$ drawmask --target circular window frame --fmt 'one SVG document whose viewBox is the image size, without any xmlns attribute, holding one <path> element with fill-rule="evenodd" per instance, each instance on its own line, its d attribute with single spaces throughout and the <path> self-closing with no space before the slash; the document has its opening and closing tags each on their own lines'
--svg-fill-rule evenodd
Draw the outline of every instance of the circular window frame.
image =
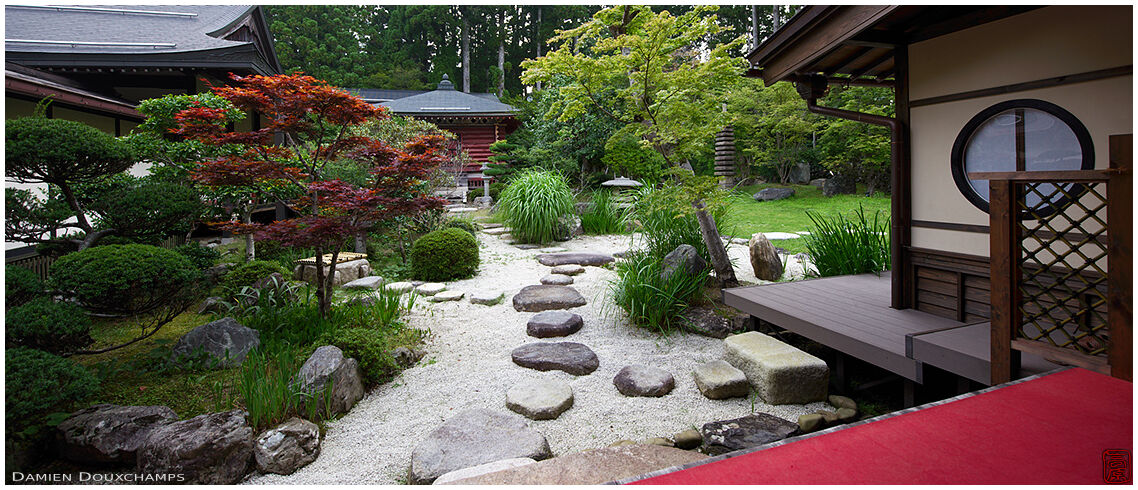
<svg viewBox="0 0 1138 490">
<path fill-rule="evenodd" d="M 969 141 L 978 128 L 994 116 L 1007 110 L 1020 108 L 1040 110 L 1057 118 L 1068 126 L 1074 134 L 1080 146 L 1082 157 L 1081 170 L 1093 170 L 1095 163 L 1094 145 L 1090 133 L 1082 122 L 1070 112 L 1055 104 L 1037 99 L 1014 99 L 995 104 L 983 110 L 969 120 L 958 134 L 951 151 L 950 164 L 952 175 L 958 189 L 970 203 L 986 214 L 990 214 L 990 203 L 973 188 L 964 170 L 963 155 Z M 1034 210 L 1035 215 L 1050 215 L 1069 204 L 1069 199 L 1065 195 L 1055 202 L 1040 207 Z M 1082 194 L 1083 186 L 1079 184 L 1072 184 L 1071 194 Z"/>
</svg>

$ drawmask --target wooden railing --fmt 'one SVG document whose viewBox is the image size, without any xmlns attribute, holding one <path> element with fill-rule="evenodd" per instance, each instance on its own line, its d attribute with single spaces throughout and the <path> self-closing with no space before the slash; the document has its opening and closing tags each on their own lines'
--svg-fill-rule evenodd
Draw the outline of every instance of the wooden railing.
<svg viewBox="0 0 1138 490">
<path fill-rule="evenodd" d="M 1020 352 L 1029 352 L 1060 363 L 1083 367 L 1128 380 L 1132 380 L 1132 184 L 1130 135 L 1110 137 L 1111 166 L 1104 170 L 969 173 L 970 180 L 989 180 L 991 267 L 991 384 L 1010 382 L 1019 367 Z"/>
</svg>

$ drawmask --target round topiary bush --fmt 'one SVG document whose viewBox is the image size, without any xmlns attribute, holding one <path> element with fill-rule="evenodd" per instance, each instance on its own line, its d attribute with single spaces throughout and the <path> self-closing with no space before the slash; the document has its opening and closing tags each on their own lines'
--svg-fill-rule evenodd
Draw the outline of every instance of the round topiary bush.
<svg viewBox="0 0 1138 490">
<path fill-rule="evenodd" d="M 195 267 L 203 270 L 212 267 L 221 256 L 221 253 L 216 249 L 204 246 L 196 241 L 190 241 L 175 248 L 174 251 L 188 258 Z"/>
<path fill-rule="evenodd" d="M 145 312 L 165 305 L 176 296 L 194 287 L 202 275 L 185 256 L 171 250 L 147 245 L 113 245 L 95 247 L 66 255 L 52 264 L 49 273 L 49 284 L 56 289 L 76 298 L 85 308 L 98 313 L 127 314 Z"/>
<path fill-rule="evenodd" d="M 227 273 L 222 281 L 221 286 L 225 295 L 230 296 L 234 295 L 240 292 L 242 288 L 251 286 L 258 281 L 267 277 L 275 273 L 279 273 L 287 279 L 288 273 L 279 263 L 270 261 L 259 260 L 255 260 L 243 264 L 234 268 Z"/>
<path fill-rule="evenodd" d="M 448 228 L 428 233 L 414 242 L 411 249 L 412 277 L 417 280 L 430 281 L 444 281 L 471 277 L 477 273 L 479 262 L 479 253 L 478 244 L 474 237 L 466 231 L 458 228 Z"/>
<path fill-rule="evenodd" d="M 45 287 L 43 283 L 35 273 L 28 269 L 16 266 L 8 266 L 5 270 L 5 288 L 6 304 L 8 308 L 21 305 L 45 293 Z"/>
<path fill-rule="evenodd" d="M 5 377 L 6 381 L 6 429 L 11 433 L 42 422 L 36 419 L 52 412 L 66 411 L 70 405 L 88 398 L 99 389 L 99 381 L 93 374 L 83 367 L 67 359 L 39 350 L 22 347 L 6 349 Z"/>
<path fill-rule="evenodd" d="M 542 170 L 526 170 L 518 175 L 502 193 L 498 205 L 498 209 L 503 218 L 504 224 L 510 228 L 512 237 L 526 243 L 547 243 L 558 237 L 559 218 L 572 213 L 575 197 L 565 178 L 559 173 Z"/>
<path fill-rule="evenodd" d="M 468 232 L 473 236 L 476 236 L 477 229 L 472 219 L 456 217 L 453 217 L 446 220 L 440 228 L 440 229 L 451 228 L 458 228 Z"/>
<path fill-rule="evenodd" d="M 71 353 L 91 343 L 90 331 L 93 323 L 86 313 L 79 307 L 69 303 L 55 302 L 51 297 L 40 297 L 21 306 L 9 308 L 5 317 L 6 337 L 9 346 L 21 346 L 34 348 L 57 354 Z"/>
</svg>

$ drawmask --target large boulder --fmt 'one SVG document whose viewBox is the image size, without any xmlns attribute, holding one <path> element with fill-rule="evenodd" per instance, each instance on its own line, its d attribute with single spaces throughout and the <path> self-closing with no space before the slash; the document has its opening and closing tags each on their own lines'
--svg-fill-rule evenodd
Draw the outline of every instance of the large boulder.
<svg viewBox="0 0 1138 490">
<path fill-rule="evenodd" d="M 745 373 L 749 382 L 765 402 L 772 405 L 787 404 L 801 404 L 826 400 L 829 376 L 828 366 L 824 361 L 770 336 L 757 332 L 747 332 L 729 337 L 724 340 L 724 360 Z"/>
<path fill-rule="evenodd" d="M 852 194 L 856 193 L 856 182 L 853 178 L 841 174 L 837 174 L 827 179 L 822 187 L 822 192 L 825 197 L 831 197 L 840 194 Z"/>
<path fill-rule="evenodd" d="M 804 162 L 795 165 L 791 170 L 788 176 L 788 181 L 793 184 L 805 184 L 810 181 L 811 171 L 811 167 L 809 163 Z"/>
<path fill-rule="evenodd" d="M 703 425 L 700 432 L 703 437 L 703 443 L 708 454 L 717 455 L 732 451 L 749 448 L 777 441 L 795 434 L 798 429 L 798 425 L 772 415 L 764 413 L 759 413 L 734 419 L 712 422 Z"/>
<path fill-rule="evenodd" d="M 159 475 L 181 474 L 185 479 L 180 483 L 210 485 L 226 485 L 238 483 L 248 471 L 253 455 L 253 431 L 246 422 L 244 411 L 236 410 L 230 412 L 206 414 L 185 420 L 153 427 L 136 453 L 139 473 Z"/>
<path fill-rule="evenodd" d="M 606 254 L 590 252 L 563 252 L 559 253 L 542 254 L 537 256 L 537 260 L 542 264 L 550 267 L 567 264 L 575 264 L 585 266 L 601 266 L 612 262 L 616 259 L 610 255 Z"/>
<path fill-rule="evenodd" d="M 316 395 L 313 400 L 321 407 L 325 406 L 324 398 L 328 383 L 332 383 L 331 392 L 331 411 L 336 414 L 346 413 L 364 396 L 364 390 L 361 371 L 356 360 L 344 357 L 342 350 L 335 346 L 327 345 L 317 348 L 301 367 L 294 380 L 294 384 L 299 391 Z"/>
<path fill-rule="evenodd" d="M 516 311 L 539 312 L 549 310 L 559 310 L 582 306 L 587 303 L 584 297 L 575 289 L 569 286 L 549 285 L 533 285 L 525 287 L 513 297 L 512 303 Z"/>
<path fill-rule="evenodd" d="M 254 457 L 258 471 L 286 475 L 314 461 L 319 454 L 321 441 L 319 427 L 315 424 L 309 421 L 294 417 L 276 427 L 268 430 L 257 437 L 254 446 Z"/>
<path fill-rule="evenodd" d="M 795 195 L 795 190 L 791 188 L 782 188 L 770 187 L 761 190 L 752 196 L 756 201 L 765 202 L 785 199 Z"/>
<path fill-rule="evenodd" d="M 540 461 L 552 457 L 546 437 L 528 426 L 527 420 L 516 414 L 486 409 L 470 409 L 457 414 L 428 435 L 426 439 L 417 445 L 412 452 L 409 479 L 410 484 L 430 484 L 441 475 L 457 470 L 506 459 L 527 458 Z"/>
<path fill-rule="evenodd" d="M 661 397 L 671 392 L 675 384 L 674 377 L 669 373 L 661 369 L 642 365 L 631 365 L 623 367 L 614 378 L 613 382 L 618 391 L 625 396 L 640 397 Z"/>
<path fill-rule="evenodd" d="M 541 371 L 560 370 L 570 374 L 580 376 L 590 374 L 599 367 L 599 360 L 594 352 L 585 345 L 572 342 L 560 342 L 554 343 L 538 342 L 524 345 L 515 349 L 511 354 L 513 362 L 517 365 Z"/>
<path fill-rule="evenodd" d="M 558 218 L 554 236 L 555 241 L 568 241 L 575 237 L 583 235 L 584 233 L 580 217 L 574 214 L 568 214 Z"/>
<path fill-rule="evenodd" d="M 235 366 L 241 364 L 249 352 L 260 346 L 259 331 L 243 326 L 230 316 L 199 326 L 184 335 L 178 340 L 173 348 L 171 361 L 175 363 L 182 363 L 199 355 L 204 355 L 216 361 L 222 366 Z"/>
<path fill-rule="evenodd" d="M 178 420 L 177 414 L 167 406 L 124 406 L 100 404 L 75 412 L 57 426 L 56 445 L 59 456 L 65 459 L 80 463 L 135 463 L 136 452 L 149 432 L 154 428 Z"/>
<path fill-rule="evenodd" d="M 748 244 L 750 259 L 755 275 L 758 279 L 769 281 L 776 281 L 780 280 L 784 272 L 784 265 L 775 248 L 763 233 L 757 233 L 753 235 Z"/>
<path fill-rule="evenodd" d="M 662 263 L 661 277 L 667 279 L 677 272 L 693 276 L 704 274 L 707 272 L 707 263 L 699 254 L 697 249 L 693 246 L 689 244 L 682 244 L 665 256 Z"/>
</svg>

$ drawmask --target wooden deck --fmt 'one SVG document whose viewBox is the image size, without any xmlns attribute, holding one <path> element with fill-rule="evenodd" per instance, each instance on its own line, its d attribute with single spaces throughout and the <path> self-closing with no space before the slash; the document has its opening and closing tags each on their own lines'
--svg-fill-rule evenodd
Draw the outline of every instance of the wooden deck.
<svg viewBox="0 0 1138 490">
<path fill-rule="evenodd" d="M 886 271 L 880 275 L 870 274 L 824 278 L 730 289 L 723 292 L 726 304 L 756 317 L 918 383 L 923 383 L 923 365 L 928 364 L 983 384 L 990 384 L 990 323 L 964 323 L 916 310 L 896 310 L 889 306 L 891 277 Z M 1033 374 L 1058 367 L 1039 358 L 1024 354 L 1021 375 Z"/>
</svg>

